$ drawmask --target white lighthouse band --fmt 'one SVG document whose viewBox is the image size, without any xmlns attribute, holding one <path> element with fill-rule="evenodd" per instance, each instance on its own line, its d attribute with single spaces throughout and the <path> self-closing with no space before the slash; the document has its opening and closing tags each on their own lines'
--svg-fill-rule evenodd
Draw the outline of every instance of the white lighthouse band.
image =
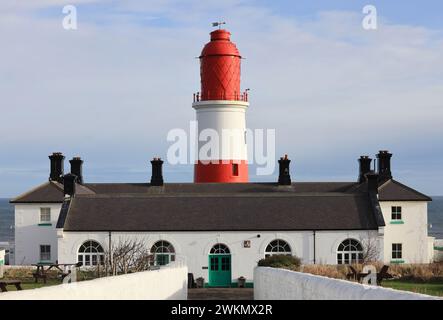
<svg viewBox="0 0 443 320">
<path fill-rule="evenodd" d="M 238 160 L 247 160 L 246 126 L 245 113 L 250 104 L 245 101 L 223 100 L 209 100 L 205 101 L 194 102 L 192 106 L 196 111 L 196 118 L 198 125 L 198 159 L 199 161 Z M 219 138 L 219 149 L 215 153 L 213 149 L 206 151 L 212 144 L 205 140 L 199 141 L 213 131 L 216 132 Z"/>
</svg>

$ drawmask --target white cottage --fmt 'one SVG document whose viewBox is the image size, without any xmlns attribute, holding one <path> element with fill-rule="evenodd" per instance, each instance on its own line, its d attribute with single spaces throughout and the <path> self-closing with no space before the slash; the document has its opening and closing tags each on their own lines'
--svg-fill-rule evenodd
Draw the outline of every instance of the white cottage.
<svg viewBox="0 0 443 320">
<path fill-rule="evenodd" d="M 52 154 L 50 181 L 14 199 L 16 223 L 16 264 L 28 264 L 42 262 L 74 263 L 78 261 L 87 266 L 99 264 L 107 247 L 123 239 L 137 239 L 144 242 L 154 255 L 156 263 L 162 265 L 175 260 L 184 260 L 195 277 L 204 277 L 210 286 L 228 286 L 242 276 L 251 282 L 254 268 L 259 260 L 268 255 L 278 254 L 297 255 L 306 264 L 346 264 L 362 261 L 367 246 L 374 246 L 378 259 L 386 263 L 427 263 L 432 261 L 434 240 L 427 235 L 427 204 L 430 198 L 394 180 L 391 174 L 390 153 L 382 151 L 377 155 L 378 173 L 371 171 L 371 158 L 361 156 L 358 182 L 291 182 L 288 159 L 279 159 L 280 175 L 278 183 L 163 183 L 161 159 L 152 160 L 153 169 L 151 183 L 84 183 L 82 173 L 82 160 L 78 158 L 71 159 L 71 173 L 63 176 L 63 155 L 59 153 Z"/>
</svg>

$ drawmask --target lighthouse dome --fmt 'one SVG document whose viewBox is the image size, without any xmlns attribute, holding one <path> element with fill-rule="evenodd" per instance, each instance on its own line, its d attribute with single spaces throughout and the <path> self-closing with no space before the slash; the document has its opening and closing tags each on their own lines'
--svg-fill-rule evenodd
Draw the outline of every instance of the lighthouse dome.
<svg viewBox="0 0 443 320">
<path fill-rule="evenodd" d="M 230 32 L 226 30 L 221 29 L 210 32 L 211 41 L 205 45 L 200 56 L 201 90 L 201 96 L 202 100 L 239 100 L 241 95 L 240 90 L 241 58 L 239 51 L 234 43 L 230 41 Z"/>
<path fill-rule="evenodd" d="M 210 42 L 206 44 L 202 51 L 200 58 L 207 56 L 215 56 L 213 55 L 227 56 L 225 55 L 232 56 L 241 57 L 239 51 L 234 43 L 230 41 L 230 37 L 231 33 L 226 30 L 222 29 L 220 30 L 216 30 L 210 33 L 211 38 Z"/>
</svg>

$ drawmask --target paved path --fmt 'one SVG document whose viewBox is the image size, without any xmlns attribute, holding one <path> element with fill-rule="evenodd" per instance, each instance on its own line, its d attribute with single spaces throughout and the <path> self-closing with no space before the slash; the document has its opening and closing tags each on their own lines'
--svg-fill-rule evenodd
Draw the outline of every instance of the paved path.
<svg viewBox="0 0 443 320">
<path fill-rule="evenodd" d="M 188 289 L 188 300 L 253 300 L 253 288 L 200 288 L 198 289 Z"/>
</svg>

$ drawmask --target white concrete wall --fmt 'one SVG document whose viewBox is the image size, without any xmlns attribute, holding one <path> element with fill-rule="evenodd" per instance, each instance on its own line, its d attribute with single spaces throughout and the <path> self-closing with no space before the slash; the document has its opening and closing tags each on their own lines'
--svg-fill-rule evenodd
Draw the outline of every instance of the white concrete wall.
<svg viewBox="0 0 443 320">
<path fill-rule="evenodd" d="M 15 292 L 9 292 L 0 294 L 0 300 L 173 300 L 187 300 L 187 267 L 182 266 L 180 267 L 165 267 L 159 270 L 142 272 L 87 281 L 77 282 L 69 284 L 65 284 L 37 289 L 26 290 Z"/>
<path fill-rule="evenodd" d="M 403 255 L 402 260 L 406 263 L 427 263 L 432 262 L 432 256 L 430 256 L 428 233 L 427 216 L 427 202 L 407 201 L 381 202 L 380 203 L 386 225 L 384 228 L 384 250 L 383 254 L 385 263 L 390 263 L 392 259 L 392 243 L 402 243 Z M 402 206 L 402 218 L 403 224 L 391 224 L 391 206 Z"/>
<path fill-rule="evenodd" d="M 300 257 L 305 264 L 313 263 L 313 231 L 291 232 L 265 232 L 257 231 L 255 232 L 182 232 L 140 233 L 112 233 L 113 242 L 118 242 L 119 239 L 139 239 L 146 243 L 146 247 L 150 249 L 154 243 L 160 240 L 166 240 L 174 246 L 177 256 L 185 259 L 190 272 L 194 274 L 194 278 L 203 277 L 208 282 L 208 270 L 203 268 L 208 266 L 208 257 L 211 247 L 218 243 L 223 243 L 229 247 L 232 257 L 232 281 L 236 282 L 240 276 L 245 277 L 249 283 L 253 281 L 253 271 L 258 261 L 264 257 L 267 244 L 276 239 L 285 240 L 290 245 L 293 255 Z M 340 243 L 347 238 L 364 239 L 370 236 L 377 236 L 377 231 L 330 231 L 316 233 L 316 263 L 337 264 L 336 252 Z M 77 259 L 77 253 L 80 246 L 87 240 L 94 240 L 100 243 L 106 250 L 109 240 L 107 232 L 94 232 L 90 233 L 80 232 L 60 232 L 59 243 L 59 263 L 75 263 Z M 243 248 L 244 240 L 250 240 L 251 248 Z"/>
<path fill-rule="evenodd" d="M 3 275 L 5 263 L 5 254 L 6 254 L 5 250 L 1 249 L 0 250 L 0 278 L 3 278 Z"/>
<path fill-rule="evenodd" d="M 254 299 L 257 300 L 429 300 L 433 300 L 437 298 L 429 296 L 373 286 L 363 285 L 356 283 L 303 273 L 280 269 L 259 267 L 254 270 Z"/>
<path fill-rule="evenodd" d="M 56 225 L 60 211 L 61 204 L 45 204 L 15 204 L 15 211 L 15 264 L 22 265 L 38 263 L 40 259 L 40 245 L 51 245 L 51 259 L 54 263 L 57 259 L 57 238 Z M 40 220 L 40 207 L 47 207 L 51 208 L 51 226 L 39 226 Z"/>
</svg>

